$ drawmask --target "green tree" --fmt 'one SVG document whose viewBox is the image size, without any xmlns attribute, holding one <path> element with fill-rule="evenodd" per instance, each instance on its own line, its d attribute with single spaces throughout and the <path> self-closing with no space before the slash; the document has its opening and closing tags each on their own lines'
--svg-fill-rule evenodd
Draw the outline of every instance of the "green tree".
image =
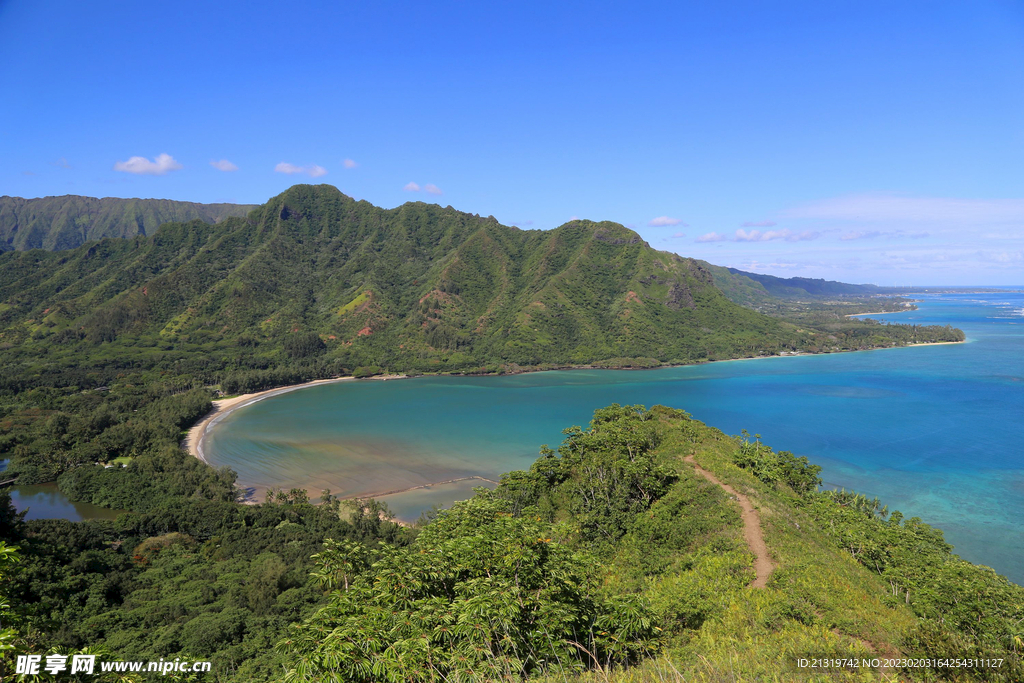
<svg viewBox="0 0 1024 683">
<path fill-rule="evenodd" d="M 363 551 L 329 542 L 318 555 L 314 579 L 321 585 L 344 586 L 331 592 L 327 603 L 278 646 L 296 659 L 285 680 L 408 681 L 465 680 L 519 677 L 545 670 L 574 671 L 634 660 L 652 647 L 656 630 L 645 604 L 633 598 L 602 599 L 587 569 L 589 560 L 555 540 L 558 529 L 533 517 L 511 515 L 508 503 L 483 492 L 443 513 L 427 526 L 408 550 L 381 545 L 370 563 L 345 586 L 338 582 L 358 565 L 351 559 Z"/>
</svg>

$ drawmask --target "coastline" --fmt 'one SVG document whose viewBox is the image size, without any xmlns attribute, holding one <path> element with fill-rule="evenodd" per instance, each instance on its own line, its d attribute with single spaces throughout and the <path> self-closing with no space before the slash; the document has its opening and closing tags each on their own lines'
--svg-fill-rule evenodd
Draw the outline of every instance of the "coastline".
<svg viewBox="0 0 1024 683">
<path fill-rule="evenodd" d="M 203 450 L 203 441 L 214 425 L 234 411 L 270 397 L 319 385 L 357 380 L 351 376 L 315 380 L 212 401 L 213 408 L 193 425 L 188 431 L 181 445 L 187 452 L 209 465 Z M 549 368 L 522 368 L 511 374 L 522 374 L 533 372 L 592 369 L 605 370 L 649 370 L 712 363 L 719 363 L 826 355 L 830 354 L 826 353 L 795 352 L 765 356 L 756 356 L 708 361 L 696 363 L 676 365 L 663 365 L 650 368 L 612 368 L 590 365 L 568 366 Z M 928 342 L 898 346 L 830 352 L 833 353 L 850 353 L 938 345 L 962 344 L 966 341 Z M 407 379 L 413 376 L 402 374 L 392 374 L 359 379 L 366 381 L 382 381 L 396 379 Z M 471 376 L 475 373 L 453 373 Z M 389 491 L 386 495 L 396 493 L 400 491 Z M 434 485 L 440 482 L 424 485 Z"/>
<path fill-rule="evenodd" d="M 265 390 L 223 399 L 214 400 L 212 409 L 189 429 L 181 446 L 193 456 L 208 464 L 202 446 L 208 432 L 214 425 L 234 411 L 270 397 L 315 386 L 357 380 L 353 376 L 315 380 L 308 382 Z M 407 378 L 407 375 L 385 375 L 364 379 L 380 381 Z"/>
<path fill-rule="evenodd" d="M 910 312 L 918 309 L 911 309 L 907 309 L 898 311 L 889 311 L 871 312 L 852 314 L 846 314 L 847 319 L 848 318 L 865 316 L 878 315 L 883 315 L 896 314 Z"/>
<path fill-rule="evenodd" d="M 967 343 L 966 339 L 962 341 L 925 342 L 908 344 L 901 346 L 893 346 L 825 352 L 812 353 L 810 352 L 796 352 L 779 354 L 767 356 L 758 356 L 728 359 L 710 361 L 706 361 L 710 363 L 721 363 L 741 361 L 762 360 L 776 358 L 786 358 L 831 355 L 834 354 L 868 352 L 939 345 L 962 344 Z M 662 367 L 680 367 L 678 366 L 659 366 Z"/>
</svg>

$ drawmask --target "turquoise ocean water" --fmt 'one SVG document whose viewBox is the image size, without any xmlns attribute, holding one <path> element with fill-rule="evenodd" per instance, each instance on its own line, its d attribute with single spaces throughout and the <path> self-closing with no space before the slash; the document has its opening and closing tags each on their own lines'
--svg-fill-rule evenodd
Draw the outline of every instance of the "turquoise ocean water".
<svg viewBox="0 0 1024 683">
<path fill-rule="evenodd" d="M 776 449 L 792 451 L 822 465 L 825 483 L 879 496 L 888 506 L 942 528 L 958 553 L 1024 584 L 1024 292 L 1004 293 L 923 295 L 919 311 L 873 317 L 900 323 L 951 324 L 965 330 L 969 343 L 838 354 L 739 361 L 645 371 L 559 371 L 504 377 L 446 377 L 391 381 L 361 381 L 324 385 L 269 398 L 229 414 L 208 436 L 204 448 L 210 464 L 234 468 L 241 484 L 261 489 L 271 486 L 308 488 L 313 496 L 325 487 L 343 495 L 372 494 L 470 476 L 497 479 L 503 471 L 528 467 L 542 444 L 558 445 L 563 427 L 586 424 L 595 408 L 614 403 L 663 404 L 687 410 L 697 418 L 732 435 L 745 428 Z M 470 479 L 383 497 L 402 519 L 414 519 L 430 505 L 466 497 L 482 481 Z"/>
</svg>

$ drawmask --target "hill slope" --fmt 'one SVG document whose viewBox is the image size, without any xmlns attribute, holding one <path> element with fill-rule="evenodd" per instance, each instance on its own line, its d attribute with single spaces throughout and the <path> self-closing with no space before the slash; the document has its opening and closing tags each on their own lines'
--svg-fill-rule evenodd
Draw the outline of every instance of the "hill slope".
<svg viewBox="0 0 1024 683">
<path fill-rule="evenodd" d="M 415 202 L 388 211 L 350 198 L 329 186 L 295 186 L 244 218 L 230 218 L 212 226 L 197 221 L 164 225 L 150 237 L 103 241 L 68 251 L 9 253 L 0 256 L 0 342 L 39 358 L 57 360 L 86 347 L 109 345 L 109 355 L 148 363 L 166 355 L 202 349 L 206 356 L 255 357 L 261 367 L 298 359 L 334 359 L 349 369 L 360 365 L 418 370 L 469 369 L 490 363 L 539 364 L 581 364 L 620 358 L 684 362 L 797 349 L 814 333 L 797 333 L 796 327 L 731 303 L 714 284 L 711 273 L 696 261 L 650 248 L 637 234 L 617 224 L 574 221 L 550 231 L 522 231 L 486 218 Z"/>
<path fill-rule="evenodd" d="M 623 681 L 781 681 L 948 680 L 1019 681 L 1022 671 L 1013 636 L 1023 614 L 1024 590 L 989 570 L 958 559 L 938 530 L 846 492 L 817 492 L 819 467 L 758 442 L 729 437 L 669 407 L 613 406 L 596 411 L 588 430 L 572 426 L 558 451 L 544 450 L 528 471 L 506 473 L 497 487 L 438 515 L 406 549 L 355 553 L 327 543 L 313 575 L 335 580 L 326 602 L 280 643 L 290 657 L 288 681 L 464 680 Z M 857 666 L 829 663 L 799 670 L 797 659 L 857 659 Z M 752 566 L 761 550 L 772 558 L 767 571 Z M 748 546 L 751 522 L 763 548 Z M 760 512 L 747 520 L 746 506 Z"/>
<path fill-rule="evenodd" d="M 125 238 L 150 234 L 165 222 L 199 220 L 209 223 L 216 223 L 230 216 L 244 216 L 255 206 L 230 204 L 207 204 L 159 199 L 96 198 L 70 195 L 32 199 L 6 196 L 0 197 L 0 251 L 37 249 L 58 250 L 75 248 L 88 241 L 111 237 Z"/>
<path fill-rule="evenodd" d="M 870 297 L 882 294 L 899 294 L 904 292 L 898 288 L 888 288 L 867 284 L 851 284 L 835 281 L 797 277 L 785 278 L 743 271 L 735 268 L 714 265 L 700 260 L 699 262 L 713 274 L 715 283 L 726 295 L 729 299 L 739 304 L 756 308 L 771 303 L 776 303 L 776 299 L 789 300 L 812 300 L 824 297 Z"/>
<path fill-rule="evenodd" d="M 814 296 L 831 296 L 842 295 L 869 296 L 875 294 L 892 291 L 892 288 L 884 288 L 868 284 L 852 284 L 828 280 L 797 277 L 789 278 L 781 278 L 774 276 L 748 272 L 733 268 L 726 268 L 732 274 L 752 280 L 762 285 L 767 292 L 773 296 L 784 298 L 809 295 Z"/>
</svg>

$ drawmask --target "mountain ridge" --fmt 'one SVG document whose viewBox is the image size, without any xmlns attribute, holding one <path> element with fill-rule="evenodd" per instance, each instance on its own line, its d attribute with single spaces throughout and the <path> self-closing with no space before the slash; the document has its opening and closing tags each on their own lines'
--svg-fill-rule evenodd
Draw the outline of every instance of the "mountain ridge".
<svg viewBox="0 0 1024 683">
<path fill-rule="evenodd" d="M 88 241 L 110 237 L 125 238 L 150 234 L 163 223 L 198 219 L 208 223 L 217 223 L 230 216 L 243 216 L 256 206 L 225 203 L 206 204 L 164 199 L 122 198 L 109 197 L 98 198 L 75 195 L 50 196 L 37 198 L 24 198 L 0 195 L 0 251 L 35 249 L 59 250 L 75 248 Z"/>
<path fill-rule="evenodd" d="M 149 237 L 98 241 L 60 252 L 9 252 L 0 257 L 0 324 L 4 341 L 53 339 L 59 346 L 80 342 L 122 345 L 131 338 L 128 355 L 143 355 L 141 347 L 208 344 L 252 349 L 270 359 L 302 355 L 300 336 L 310 345 L 309 355 L 348 359 L 347 365 L 466 368 L 495 361 L 531 365 L 645 357 L 664 362 L 690 362 L 706 358 L 795 349 L 803 338 L 794 327 L 733 304 L 715 287 L 712 274 L 694 260 L 653 249 L 635 232 L 612 222 L 572 221 L 552 230 L 521 230 L 501 225 L 497 220 L 421 202 L 386 210 L 346 196 L 332 186 L 297 186 L 273 198 L 244 218 L 231 217 L 212 225 L 196 221 L 164 224 Z"/>
<path fill-rule="evenodd" d="M 502 372 L 522 368 L 598 365 L 644 367 L 806 351 L 845 350 L 933 340 L 941 332 L 850 322 L 826 328 L 769 316 L 729 300 L 716 284 L 714 273 L 699 261 L 651 248 L 637 233 L 616 223 L 575 220 L 551 230 L 518 230 L 493 219 L 416 201 L 388 210 L 348 197 L 332 186 L 296 185 L 246 215 L 208 224 L 198 220 L 164 224 L 150 236 L 99 240 L 71 250 L 0 253 L 0 362 L 15 372 L 27 367 L 68 369 L 68 377 L 81 373 L 84 360 L 103 356 L 134 367 L 203 366 L 210 382 L 226 381 L 234 389 L 257 389 L 298 380 L 352 373 Z M 287 375 L 274 374 L 274 368 L 289 368 Z"/>
<path fill-rule="evenodd" d="M 109 237 L 128 238 L 140 235 L 150 235 L 164 222 L 184 222 L 197 218 L 207 223 L 217 223 L 231 216 L 243 217 L 264 205 L 217 203 L 208 204 L 186 201 L 151 198 L 88 197 L 77 195 L 57 195 L 34 198 L 24 198 L 0 195 L 0 251 L 39 248 L 50 250 L 63 250 L 75 248 L 86 242 Z M 782 298 L 834 295 L 867 295 L 885 293 L 899 293 L 902 289 L 800 277 L 786 278 L 750 272 L 731 267 L 718 266 L 700 261 L 715 273 L 718 286 L 729 295 L 742 289 L 746 293 L 729 297 L 738 303 L 749 304 L 767 295 Z M 24 229 L 18 222 L 17 211 L 30 209 L 32 213 Z M 526 231 L 514 226 L 507 226 L 525 232 L 544 232 L 540 230 Z M 40 223 L 51 223 L 49 228 L 40 228 Z M 66 215 L 69 211 L 74 214 L 76 210 L 85 215 Z M 643 240 L 635 232 L 632 239 Z M 138 223 L 140 208 L 143 224 Z M 406 204 L 427 204 L 423 202 L 407 202 Z"/>
</svg>

